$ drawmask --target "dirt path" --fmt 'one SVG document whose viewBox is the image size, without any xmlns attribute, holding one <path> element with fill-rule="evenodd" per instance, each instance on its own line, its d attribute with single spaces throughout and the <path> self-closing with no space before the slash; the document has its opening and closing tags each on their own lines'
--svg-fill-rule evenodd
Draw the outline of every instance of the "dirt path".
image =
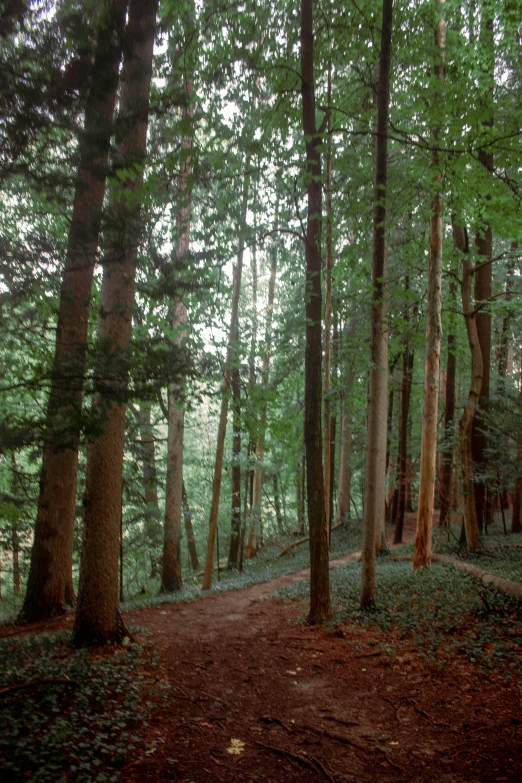
<svg viewBox="0 0 522 783">
<path fill-rule="evenodd" d="M 485 783 L 491 781 L 520 781 L 522 776 L 520 691 L 513 685 L 481 678 L 470 666 L 459 664 L 444 670 L 424 668 L 417 655 L 398 644 L 399 656 L 388 656 L 377 646 L 383 642 L 393 649 L 393 634 L 351 625 L 328 630 L 298 624 L 306 607 L 270 598 L 279 587 L 305 577 L 302 571 L 244 589 L 187 603 L 128 613 L 126 620 L 149 630 L 142 638 L 158 645 L 162 661 L 159 679 L 168 679 L 173 688 L 171 698 L 154 712 L 146 733 L 145 757 L 124 767 L 123 779 L 129 783 L 160 781 L 195 783 L 247 781 L 269 783 L 308 783 L 312 781 L 425 781 L 431 783 Z M 353 555 L 338 559 L 333 565 L 352 559 Z M 409 518 L 407 530 L 411 538 L 413 521 Z"/>
</svg>

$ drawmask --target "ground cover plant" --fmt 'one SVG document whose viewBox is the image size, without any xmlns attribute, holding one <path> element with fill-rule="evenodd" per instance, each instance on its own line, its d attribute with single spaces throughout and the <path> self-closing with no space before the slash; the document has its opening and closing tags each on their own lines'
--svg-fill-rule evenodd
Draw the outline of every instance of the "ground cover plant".
<svg viewBox="0 0 522 783">
<path fill-rule="evenodd" d="M 332 602 L 335 623 L 353 623 L 367 627 L 376 626 L 391 632 L 391 637 L 383 642 L 383 649 L 393 655 L 399 654 L 403 641 L 415 649 L 420 657 L 443 668 L 463 660 L 476 664 L 484 672 L 509 679 L 516 678 L 522 688 L 522 661 L 520 656 L 522 641 L 522 603 L 495 590 L 485 588 L 477 579 L 441 563 L 434 563 L 428 568 L 413 573 L 410 561 L 393 561 L 385 556 L 378 559 L 377 568 L 378 602 L 371 611 L 360 611 L 359 604 L 361 562 L 350 563 L 332 572 L 331 577 Z M 307 585 L 302 582 L 282 589 L 279 593 L 286 597 L 306 597 Z"/>
<path fill-rule="evenodd" d="M 152 648 L 129 643 L 122 648 L 91 652 L 71 649 L 69 631 L 35 636 L 12 637 L 0 640 L 0 778 L 6 783 L 29 779 L 43 783 L 58 783 L 65 780 L 102 782 L 117 780 L 121 771 L 134 756 L 151 707 L 151 672 L 157 668 L 158 660 Z M 156 685 L 154 691 L 156 700 L 162 691 Z"/>
</svg>

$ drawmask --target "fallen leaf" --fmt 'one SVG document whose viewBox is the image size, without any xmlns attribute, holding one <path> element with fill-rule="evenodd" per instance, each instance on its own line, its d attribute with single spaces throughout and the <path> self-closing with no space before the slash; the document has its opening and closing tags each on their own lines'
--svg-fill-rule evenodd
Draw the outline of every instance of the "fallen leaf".
<svg viewBox="0 0 522 783">
<path fill-rule="evenodd" d="M 243 751 L 246 743 L 239 739 L 231 738 L 230 745 L 227 749 L 227 752 L 231 755 L 240 755 Z"/>
</svg>

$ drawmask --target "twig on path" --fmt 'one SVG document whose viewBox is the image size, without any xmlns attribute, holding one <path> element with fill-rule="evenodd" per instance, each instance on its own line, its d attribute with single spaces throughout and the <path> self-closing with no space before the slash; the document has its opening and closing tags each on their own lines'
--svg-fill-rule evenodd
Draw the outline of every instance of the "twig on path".
<svg viewBox="0 0 522 783">
<path fill-rule="evenodd" d="M 263 748 L 271 751 L 277 755 L 297 762 L 316 772 L 321 772 L 331 783 L 335 783 L 335 781 L 320 762 L 311 755 L 307 754 L 307 757 L 302 756 L 258 741 L 256 741 L 256 745 Z"/>
<path fill-rule="evenodd" d="M 290 733 L 292 732 L 292 728 L 285 724 L 282 720 L 277 717 L 273 717 L 266 715 L 260 717 L 260 721 L 267 724 L 274 723 L 279 725 L 283 728 Z"/>
<path fill-rule="evenodd" d="M 353 720 L 344 720 L 331 716 L 322 716 L 322 720 L 327 720 L 338 723 L 338 724 L 348 726 L 357 726 L 361 724 L 357 721 Z"/>
<path fill-rule="evenodd" d="M 324 729 L 322 729 L 305 724 L 305 725 L 296 725 L 296 728 L 300 729 L 324 736 L 341 743 L 349 745 L 363 752 L 367 752 L 368 748 L 356 742 L 351 740 L 343 735 L 337 734 Z"/>
</svg>

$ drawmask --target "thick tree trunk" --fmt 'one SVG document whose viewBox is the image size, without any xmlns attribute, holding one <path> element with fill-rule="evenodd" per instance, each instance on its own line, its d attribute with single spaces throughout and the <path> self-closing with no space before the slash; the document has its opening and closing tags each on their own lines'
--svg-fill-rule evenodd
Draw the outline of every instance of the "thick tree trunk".
<svg viewBox="0 0 522 783">
<path fill-rule="evenodd" d="M 231 370 L 236 350 L 236 337 L 238 333 L 238 315 L 245 241 L 245 233 L 247 221 L 250 157 L 246 158 L 242 200 L 237 263 L 234 269 L 233 289 L 229 343 L 227 351 L 222 392 L 222 400 L 218 430 L 210 515 L 205 570 L 202 587 L 203 591 L 211 588 L 212 581 L 214 554 L 216 542 L 220 492 L 222 476 L 222 470 L 228 408 L 229 391 L 231 383 Z"/>
<path fill-rule="evenodd" d="M 321 138 L 317 131 L 315 112 L 313 4 L 313 0 L 301 0 L 301 88 L 303 127 L 306 152 L 306 182 L 308 198 L 305 246 L 306 268 L 306 291 L 305 416 L 304 433 L 305 441 L 311 576 L 310 581 L 310 609 L 308 618 L 309 624 L 320 624 L 331 616 L 329 588 L 328 529 L 325 510 L 324 492 L 321 414 L 322 391 L 321 288 L 321 227 L 322 205 L 321 161 L 319 149 Z"/>
<path fill-rule="evenodd" d="M 440 510 L 439 523 L 441 527 L 450 525 L 452 502 L 453 464 L 453 443 L 455 408 L 456 353 L 457 344 L 453 321 L 451 321 L 450 329 L 448 334 L 447 347 L 448 352 L 446 370 L 445 411 L 444 425 L 446 444 L 442 453 L 442 460 L 439 483 Z M 455 277 L 452 277 L 450 284 L 450 298 L 451 306 L 456 310 L 456 286 Z"/>
<path fill-rule="evenodd" d="M 78 646 L 104 645 L 120 641 L 125 631 L 118 610 L 118 565 L 122 503 L 122 477 L 125 425 L 125 404 L 123 400 L 127 386 L 128 346 L 131 338 L 134 285 L 141 225 L 140 212 L 140 191 L 146 147 L 153 51 L 156 26 L 157 0 L 129 0 L 128 42 L 122 75 L 120 110 L 122 128 L 116 154 L 116 165 L 123 171 L 137 172 L 122 183 L 122 190 L 115 193 L 111 203 L 112 224 L 109 250 L 104 262 L 98 335 L 100 351 L 97 357 L 95 408 L 101 418 L 103 432 L 89 443 L 85 497 L 85 517 L 77 611 L 72 641 Z"/>
<path fill-rule="evenodd" d="M 182 502 L 185 530 L 187 538 L 187 542 L 191 563 L 192 570 L 195 571 L 199 570 L 199 561 L 197 553 L 195 538 L 190 511 L 186 489 L 184 481 L 182 482 Z"/>
<path fill-rule="evenodd" d="M 464 508 L 464 524 L 468 549 L 471 553 L 480 550 L 480 541 L 473 483 L 472 438 L 472 425 L 480 395 L 483 367 L 482 354 L 478 337 L 476 322 L 476 312 L 473 307 L 471 293 L 473 271 L 469 251 L 467 232 L 465 228 L 453 225 L 453 233 L 456 245 L 462 254 L 462 277 L 461 290 L 463 310 L 471 355 L 472 363 L 472 372 L 470 388 L 465 406 L 459 422 L 459 452 L 461 464 Z"/>
<path fill-rule="evenodd" d="M 442 325 L 441 320 L 442 252 L 443 230 L 443 202 L 442 193 L 439 189 L 434 198 L 431 206 L 430 231 L 428 309 L 427 335 L 421 448 L 417 531 L 413 561 L 413 569 L 428 566 L 431 560 L 432 534 L 432 524 L 436 470 L 438 411 L 438 387 Z M 440 79 L 444 78 L 446 27 L 444 19 L 440 18 L 436 24 L 435 39 L 438 51 L 439 61 L 435 68 L 435 75 Z M 438 153 L 436 148 L 433 155 L 433 165 L 438 166 Z M 434 132 L 435 143 L 437 142 L 438 130 Z M 436 180 L 439 186 L 440 175 L 436 175 Z"/>
<path fill-rule="evenodd" d="M 364 528 L 362 559 L 361 608 L 368 608 L 375 603 L 375 562 L 377 541 L 384 523 L 387 423 L 388 367 L 386 282 L 387 270 L 386 233 L 386 209 L 388 152 L 387 142 L 390 81 L 393 0 L 383 0 L 382 9 L 381 45 L 379 65 L 378 108 L 377 124 L 375 189 L 373 223 L 372 295 L 371 316 L 371 362 L 368 407 L 368 422 L 364 500 Z"/>
<path fill-rule="evenodd" d="M 121 37 L 128 0 L 114 0 L 109 6 L 100 26 L 85 115 L 84 129 L 80 142 L 80 162 L 60 297 L 51 387 L 47 413 L 47 428 L 40 479 L 40 490 L 27 591 L 19 619 L 29 622 L 42 620 L 62 613 L 74 595 L 72 584 L 72 560 L 78 462 L 79 433 L 92 282 L 98 243 L 105 190 L 108 158 L 121 55 Z"/>
</svg>

